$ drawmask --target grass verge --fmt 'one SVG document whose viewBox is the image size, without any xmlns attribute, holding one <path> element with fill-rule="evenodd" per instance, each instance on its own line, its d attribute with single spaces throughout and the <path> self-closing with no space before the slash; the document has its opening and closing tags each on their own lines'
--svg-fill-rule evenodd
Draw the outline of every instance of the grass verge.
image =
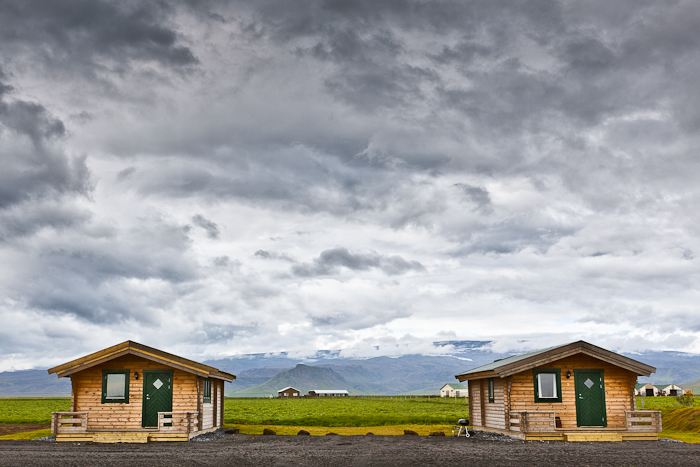
<svg viewBox="0 0 700 467">
<path fill-rule="evenodd" d="M 340 435 L 365 435 L 370 432 L 376 435 L 388 435 L 393 436 L 400 435 L 404 435 L 404 430 L 411 430 L 416 432 L 420 435 L 425 436 L 432 432 L 442 431 L 447 436 L 451 436 L 452 425 L 392 425 L 352 427 L 295 426 L 283 425 L 261 425 L 239 424 L 226 424 L 226 427 L 234 427 L 239 429 L 241 434 L 258 435 L 262 436 L 262 432 L 266 428 L 273 430 L 279 435 L 296 435 L 302 429 L 308 431 L 311 435 L 318 436 L 326 435 L 329 433 L 334 433 Z"/>
<path fill-rule="evenodd" d="M 40 430 L 25 432 L 17 433 L 0 436 L 0 440 L 28 440 L 45 437 L 51 435 L 51 429 L 44 429 Z"/>
</svg>

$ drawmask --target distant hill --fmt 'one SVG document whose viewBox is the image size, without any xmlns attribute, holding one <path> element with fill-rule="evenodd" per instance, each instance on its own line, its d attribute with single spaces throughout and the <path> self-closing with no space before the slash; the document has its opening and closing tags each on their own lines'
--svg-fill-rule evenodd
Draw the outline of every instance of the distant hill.
<svg viewBox="0 0 700 467">
<path fill-rule="evenodd" d="M 19 370 L 21 371 L 5 372 L 0 373 L 0 395 L 5 396 L 19 396 L 23 397 L 30 396 L 70 396 L 71 388 L 70 378 L 59 378 L 54 374 L 50 376 L 46 370 Z"/>
<path fill-rule="evenodd" d="M 256 397 L 273 395 L 277 396 L 277 391 L 286 387 L 291 386 L 300 390 L 301 394 L 305 394 L 314 389 L 345 389 L 351 394 L 361 394 L 361 392 L 350 386 L 346 380 L 332 369 L 328 368 L 299 364 L 292 369 L 283 371 L 267 381 L 261 384 L 235 393 L 233 397 Z"/>
<path fill-rule="evenodd" d="M 300 364 L 311 367 L 330 369 L 342 378 L 347 386 L 358 392 L 369 394 L 433 394 L 446 383 L 455 382 L 455 374 L 513 355 L 519 352 L 492 353 L 489 341 L 444 341 L 434 343 L 438 355 L 411 354 L 399 356 L 379 356 L 388 349 L 377 347 L 366 349 L 362 357 L 345 357 L 349 352 L 338 350 L 320 350 L 310 355 L 300 356 L 291 352 L 249 354 L 211 360 L 204 363 L 238 375 L 234 383 L 226 383 L 225 393 L 229 394 L 257 387 L 261 391 L 270 391 L 271 387 L 262 388 L 270 379 Z M 631 358 L 656 367 L 658 371 L 649 377 L 639 377 L 639 381 L 659 384 L 672 383 L 680 384 L 700 381 L 700 355 L 671 351 L 647 351 L 640 353 L 621 353 Z M 70 379 L 47 374 L 44 369 L 0 373 L 0 396 L 68 395 L 70 391 Z M 375 350 L 377 356 L 371 356 Z"/>
</svg>

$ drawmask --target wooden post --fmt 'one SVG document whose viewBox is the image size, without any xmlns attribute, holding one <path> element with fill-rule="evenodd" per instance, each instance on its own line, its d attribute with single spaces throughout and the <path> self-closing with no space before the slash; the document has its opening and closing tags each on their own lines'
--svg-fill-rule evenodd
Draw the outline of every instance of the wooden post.
<svg viewBox="0 0 700 467">
<path fill-rule="evenodd" d="M 213 380 L 214 384 L 210 386 L 212 393 L 212 401 L 213 405 L 212 409 L 213 427 L 216 428 L 218 427 L 217 423 L 218 415 L 218 400 L 219 392 L 218 387 L 217 380 Z"/>
<path fill-rule="evenodd" d="M 480 418 L 481 426 L 486 426 L 485 419 L 485 400 L 484 396 L 485 390 L 484 379 L 480 379 L 482 380 L 479 380 L 480 384 L 480 407 L 481 411 Z"/>
<path fill-rule="evenodd" d="M 202 377 L 196 376 L 197 396 L 197 401 L 196 405 L 198 413 L 198 431 L 202 431 L 203 427 L 203 406 L 202 383 Z"/>
</svg>

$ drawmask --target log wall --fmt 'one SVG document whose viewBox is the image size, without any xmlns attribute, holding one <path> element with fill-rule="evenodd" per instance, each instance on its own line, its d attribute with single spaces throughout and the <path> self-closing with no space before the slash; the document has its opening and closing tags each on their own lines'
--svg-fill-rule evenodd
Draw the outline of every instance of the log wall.
<svg viewBox="0 0 700 467">
<path fill-rule="evenodd" d="M 488 395 L 488 380 L 484 381 L 485 392 L 482 396 L 485 402 L 484 404 L 485 410 L 485 426 L 501 429 L 506 429 L 506 418 L 504 409 L 505 393 L 504 395 L 505 380 L 501 378 L 494 378 L 494 403 L 489 402 Z"/>
<path fill-rule="evenodd" d="M 510 411 L 554 411 L 556 416 L 561 418 L 562 428 L 577 428 L 576 411 L 576 401 L 574 373 L 574 369 L 598 369 L 604 371 L 605 394 L 607 418 L 607 428 L 613 428 L 626 429 L 626 411 L 634 410 L 633 393 L 637 375 L 629 371 L 583 354 L 573 356 L 544 365 L 537 368 L 561 368 L 561 381 L 562 403 L 534 403 L 534 379 L 532 369 L 513 375 L 510 397 Z M 566 374 L 567 370 L 572 372 L 571 378 L 567 379 Z"/>
<path fill-rule="evenodd" d="M 214 428 L 214 410 L 213 403 L 202 403 L 201 378 L 193 374 L 132 355 L 127 355 L 71 375 L 72 385 L 72 411 L 88 412 L 88 430 L 132 429 L 137 430 L 142 428 L 143 378 L 143 370 L 173 370 L 173 411 L 188 412 L 200 411 L 201 429 Z M 102 370 L 122 370 L 130 369 L 129 382 L 129 403 L 101 403 L 102 385 Z M 214 401 L 214 388 L 220 387 L 219 380 L 212 380 L 212 401 Z M 134 372 L 138 372 L 139 380 L 134 379 Z M 222 391 L 217 391 L 217 395 L 222 396 Z"/>
</svg>

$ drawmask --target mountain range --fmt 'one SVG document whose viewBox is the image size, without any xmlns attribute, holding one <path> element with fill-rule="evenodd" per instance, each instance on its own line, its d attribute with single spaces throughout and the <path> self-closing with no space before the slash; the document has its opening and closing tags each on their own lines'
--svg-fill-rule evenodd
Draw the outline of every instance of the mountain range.
<svg viewBox="0 0 700 467">
<path fill-rule="evenodd" d="M 436 350 L 441 351 L 439 355 L 414 354 L 398 356 L 380 356 L 344 357 L 345 352 L 321 350 L 310 356 L 299 357 L 292 353 L 285 352 L 270 354 L 250 354 L 205 361 L 204 363 L 238 375 L 232 384 L 226 383 L 226 393 L 241 396 L 265 397 L 286 386 L 293 386 L 306 392 L 310 389 L 346 389 L 353 394 L 406 394 L 410 393 L 435 394 L 445 383 L 456 382 L 454 374 L 510 356 L 512 352 L 503 353 L 493 352 L 488 341 L 446 341 L 434 343 Z M 656 367 L 658 371 L 649 378 L 640 377 L 639 382 L 668 383 L 672 382 L 700 390 L 700 355 L 678 352 L 665 352 L 648 351 L 640 353 L 621 353 L 627 356 Z M 0 396 L 28 396 L 65 395 L 70 393 L 70 381 L 66 378 L 59 379 L 43 370 L 24 370 L 0 373 Z"/>
</svg>

